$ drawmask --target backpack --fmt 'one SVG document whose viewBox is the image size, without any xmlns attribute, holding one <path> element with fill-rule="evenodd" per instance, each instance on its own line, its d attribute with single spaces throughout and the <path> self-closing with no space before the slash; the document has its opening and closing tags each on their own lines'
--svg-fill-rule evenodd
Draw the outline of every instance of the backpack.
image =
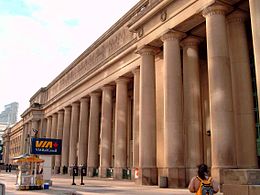
<svg viewBox="0 0 260 195">
<path fill-rule="evenodd" d="M 200 182 L 200 186 L 197 192 L 196 191 L 196 195 L 213 195 L 214 193 L 213 187 L 211 183 L 212 178 L 210 177 L 209 176 L 208 180 L 203 180 L 199 177 L 197 175 L 197 178 Z"/>
</svg>

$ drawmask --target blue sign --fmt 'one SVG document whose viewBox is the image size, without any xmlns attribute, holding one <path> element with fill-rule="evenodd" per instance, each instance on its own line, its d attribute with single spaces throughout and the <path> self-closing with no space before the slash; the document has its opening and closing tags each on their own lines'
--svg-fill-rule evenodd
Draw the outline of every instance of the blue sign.
<svg viewBox="0 0 260 195">
<path fill-rule="evenodd" d="M 40 138 L 32 138 L 31 141 L 31 152 L 32 154 L 49 155 L 59 155 L 61 154 L 62 146 L 62 140 L 60 139 L 41 138 Z"/>
</svg>

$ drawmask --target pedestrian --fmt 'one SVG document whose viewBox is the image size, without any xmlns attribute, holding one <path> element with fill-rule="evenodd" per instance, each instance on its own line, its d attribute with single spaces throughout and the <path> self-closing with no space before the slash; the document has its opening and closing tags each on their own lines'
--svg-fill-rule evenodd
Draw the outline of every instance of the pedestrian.
<svg viewBox="0 0 260 195">
<path fill-rule="evenodd" d="M 11 172 L 12 166 L 10 163 L 8 167 L 9 171 L 10 172 Z"/>
<path fill-rule="evenodd" d="M 196 195 L 203 195 L 205 194 L 212 195 L 218 192 L 219 190 L 219 185 L 213 178 L 209 176 L 209 172 L 208 167 L 206 164 L 200 164 L 198 167 L 198 175 L 192 178 L 188 187 L 189 191 L 193 193 L 196 193 Z"/>
<path fill-rule="evenodd" d="M 9 166 L 7 163 L 5 166 L 6 172 L 8 172 Z"/>
</svg>

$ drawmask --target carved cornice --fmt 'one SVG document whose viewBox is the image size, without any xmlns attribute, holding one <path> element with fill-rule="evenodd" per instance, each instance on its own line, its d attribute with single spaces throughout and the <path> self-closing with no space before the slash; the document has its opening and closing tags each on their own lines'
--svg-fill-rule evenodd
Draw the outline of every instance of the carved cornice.
<svg viewBox="0 0 260 195">
<path fill-rule="evenodd" d="M 223 5 L 219 5 L 215 4 L 215 5 L 210 6 L 204 9 L 202 13 L 203 16 L 205 17 L 215 15 L 225 15 L 227 13 L 228 9 L 229 8 Z"/>
<path fill-rule="evenodd" d="M 172 2 L 172 0 L 157 0 L 150 4 L 148 4 L 148 1 L 145 1 L 143 6 L 140 10 L 131 20 L 128 25 L 130 31 L 132 32 L 136 32 L 139 28 L 141 26 L 155 15 L 163 10 L 168 4 Z M 166 20 L 167 16 L 167 13 L 163 11 L 161 15 L 163 21 Z"/>
</svg>

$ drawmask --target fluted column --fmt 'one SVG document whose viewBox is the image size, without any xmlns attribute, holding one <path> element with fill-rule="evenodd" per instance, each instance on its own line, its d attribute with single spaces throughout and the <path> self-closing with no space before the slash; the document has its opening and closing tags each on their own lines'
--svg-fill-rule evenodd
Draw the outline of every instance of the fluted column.
<svg viewBox="0 0 260 195">
<path fill-rule="evenodd" d="M 112 148 L 112 108 L 112 97 L 113 87 L 109 85 L 105 85 L 102 89 L 102 99 L 101 118 L 101 137 L 100 164 L 100 176 L 102 177 L 106 177 L 106 173 L 107 169 L 111 167 L 111 162 L 112 162 L 111 158 Z"/>
<path fill-rule="evenodd" d="M 78 164 L 81 166 L 86 166 L 87 164 L 87 158 L 88 136 L 89 118 L 89 98 L 87 97 L 80 99 L 80 111 L 79 130 L 79 157 Z"/>
<path fill-rule="evenodd" d="M 68 165 L 69 157 L 69 148 L 70 132 L 71 116 L 71 107 L 69 106 L 70 107 L 65 107 L 64 120 L 63 134 L 62 143 L 62 168 L 65 167 L 67 168 L 69 164 Z"/>
<path fill-rule="evenodd" d="M 62 139 L 63 133 L 64 114 L 64 110 L 60 110 L 59 112 L 58 110 L 57 128 L 57 136 L 56 138 L 58 139 Z M 61 155 L 56 155 L 55 158 L 55 173 L 60 173 L 61 161 Z"/>
<path fill-rule="evenodd" d="M 120 179 L 122 179 L 122 172 L 124 168 L 126 168 L 127 164 L 126 160 L 127 148 L 126 149 L 127 143 L 127 103 L 128 93 L 127 85 L 128 79 L 124 77 L 121 77 L 116 80 L 116 97 L 115 118 L 115 152 L 114 177 Z"/>
<path fill-rule="evenodd" d="M 185 185 L 184 152 L 183 147 L 184 143 L 183 140 L 184 136 L 183 131 L 183 104 L 182 99 L 183 95 L 182 78 L 181 60 L 180 51 L 180 45 L 179 41 L 185 34 L 178 32 L 168 32 L 162 36 L 162 40 L 164 44 L 164 106 L 164 160 L 166 172 L 168 176 L 168 185 L 171 187 L 184 187 Z"/>
<path fill-rule="evenodd" d="M 228 16 L 228 20 L 229 50 L 231 66 L 232 83 L 233 99 L 234 109 L 236 136 L 237 162 L 238 168 L 257 168 L 256 139 L 255 118 L 253 108 L 254 107 L 253 100 L 252 83 L 249 57 L 247 37 L 246 32 L 245 21 L 247 16 L 244 12 L 240 11 L 236 11 Z M 243 80 L 241 77 L 243 74 Z"/>
<path fill-rule="evenodd" d="M 260 1 L 258 0 L 249 0 L 251 24 L 253 41 L 254 56 L 255 64 L 256 80 L 257 86 L 258 104 L 260 103 Z M 259 106 L 258 107 L 259 109 Z"/>
<path fill-rule="evenodd" d="M 140 131 L 139 137 L 140 135 L 139 152 L 139 167 L 140 165 L 138 183 L 146 185 L 156 185 L 158 180 L 157 177 L 158 174 L 156 166 L 156 112 L 155 101 L 156 103 L 155 96 L 155 58 L 156 48 L 148 46 L 146 46 L 137 52 L 141 55 L 140 76 L 140 112 L 139 127 Z"/>
<path fill-rule="evenodd" d="M 133 105 L 133 167 L 135 168 L 139 168 L 139 121 L 140 113 L 139 109 L 140 99 L 140 67 L 139 67 L 134 70 L 133 69 L 134 79 L 134 86 Z"/>
<path fill-rule="evenodd" d="M 70 132 L 70 137 L 69 160 L 69 166 L 71 167 L 77 163 L 77 145 L 78 141 L 79 121 L 79 104 L 78 102 L 74 102 L 73 104 L 72 102 L 72 113 L 71 117 Z"/>
<path fill-rule="evenodd" d="M 53 117 L 49 116 L 47 118 L 47 127 L 46 138 L 51 138 L 51 134 L 52 122 L 52 118 Z"/>
<path fill-rule="evenodd" d="M 190 36 L 182 41 L 183 53 L 183 78 L 184 100 L 184 126 L 186 137 L 186 143 L 187 149 L 185 150 L 186 154 L 186 183 L 188 183 L 193 176 L 197 174 L 197 167 L 202 161 L 202 146 L 201 141 L 202 135 L 201 112 L 200 81 L 200 77 L 199 51 L 198 46 L 200 41 L 198 38 Z"/>
<path fill-rule="evenodd" d="M 94 92 L 90 94 L 90 107 L 89 126 L 89 131 L 88 146 L 88 150 L 87 167 L 88 165 L 87 172 L 88 176 L 92 177 L 93 175 L 94 177 L 94 172 L 99 166 L 98 161 L 99 161 L 98 157 L 99 153 L 99 143 L 100 133 L 99 135 L 100 129 L 100 93 Z"/>
<path fill-rule="evenodd" d="M 30 148 L 30 134 L 29 129 L 29 125 L 28 121 L 25 125 L 25 142 L 24 153 L 25 153 L 29 154 Z"/>
<path fill-rule="evenodd" d="M 221 173 L 221 169 L 228 168 L 236 168 L 236 155 L 234 127 L 234 119 L 232 95 L 231 76 L 230 65 L 228 51 L 226 21 L 225 13 L 227 9 L 223 6 L 219 5 L 214 5 L 207 8 L 203 11 L 203 14 L 206 19 L 207 50 L 208 57 L 209 83 L 210 105 L 211 127 L 212 160 L 212 175 L 221 183 L 223 182 Z"/>
</svg>

